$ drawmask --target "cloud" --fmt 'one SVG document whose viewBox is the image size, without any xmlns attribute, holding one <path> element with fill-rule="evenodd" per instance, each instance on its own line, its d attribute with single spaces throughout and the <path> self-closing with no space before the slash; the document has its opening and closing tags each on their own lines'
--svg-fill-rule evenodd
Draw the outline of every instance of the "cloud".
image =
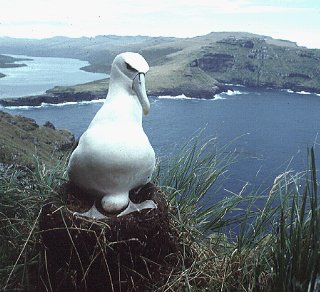
<svg viewBox="0 0 320 292">
<path fill-rule="evenodd" d="M 31 0 L 27 1 L 15 0 L 1 2 L 1 22 L 6 21 L 6 22 L 31 20 L 50 21 L 73 21 L 98 19 L 98 17 L 106 19 L 108 17 L 112 19 L 119 17 L 123 18 L 128 17 L 137 17 L 148 14 L 156 14 L 171 13 L 182 11 L 190 12 L 205 11 L 209 11 L 213 13 L 240 14 L 265 13 L 305 13 L 314 11 L 314 8 L 294 7 L 275 5 L 265 5 L 257 4 L 260 2 L 249 0 L 227 0 L 223 1 L 207 0 L 188 1 L 182 0 L 156 0 L 152 1 L 148 0 L 114 0 L 110 1 L 102 0 L 78 1 L 74 0 Z"/>
<path fill-rule="evenodd" d="M 304 29 L 311 31 L 311 26 L 319 28 L 319 4 L 303 6 L 312 2 L 296 0 L 289 1 L 263 0 L 195 0 L 191 1 L 181 0 L 98 0 L 83 1 L 73 0 L 10 0 L 1 2 L 0 35 L 4 35 L 24 37 L 48 37 L 56 35 L 79 36 L 91 36 L 102 34 L 139 35 L 137 34 L 149 35 L 180 36 L 184 37 L 205 34 L 213 31 L 226 30 L 224 31 L 237 30 L 246 31 L 271 35 L 280 30 L 293 34 L 298 24 Z"/>
</svg>

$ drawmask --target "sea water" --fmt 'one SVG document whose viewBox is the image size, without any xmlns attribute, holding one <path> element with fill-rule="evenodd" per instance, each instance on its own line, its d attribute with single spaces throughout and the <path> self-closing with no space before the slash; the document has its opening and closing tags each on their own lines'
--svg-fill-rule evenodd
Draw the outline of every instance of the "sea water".
<svg viewBox="0 0 320 292">
<path fill-rule="evenodd" d="M 223 188 L 217 193 L 209 194 L 211 200 L 218 200 L 232 192 L 239 193 L 245 185 L 247 193 L 258 188 L 262 189 L 271 186 L 275 177 L 285 171 L 299 172 L 306 170 L 307 160 L 307 148 L 314 146 L 316 150 L 317 160 L 317 165 L 320 165 L 320 152 L 317 156 L 317 150 L 319 142 L 318 135 L 320 128 L 320 96 L 306 92 L 296 93 L 289 90 L 251 89 L 240 86 L 233 86 L 233 90 L 218 95 L 212 100 L 197 98 L 192 98 L 182 95 L 176 97 L 170 96 L 150 97 L 151 110 L 148 116 L 144 117 L 143 126 L 159 159 L 170 163 L 178 149 L 203 129 L 202 139 L 207 140 L 214 137 L 218 147 L 229 145 L 224 151 L 238 154 L 237 162 L 229 166 L 225 174 Z M 0 83 L 11 76 L 25 75 L 11 84 L 19 87 L 14 95 L 31 95 L 40 92 L 36 84 L 42 83 L 48 86 L 79 83 L 97 79 L 104 76 L 82 71 L 78 69 L 88 63 L 77 60 L 58 58 L 33 58 L 28 64 L 29 68 L 23 67 L 8 69 L 8 77 L 0 79 Z M 36 107 L 16 107 L 0 108 L 12 114 L 18 114 L 33 118 L 40 124 L 50 121 L 58 128 L 67 128 L 78 137 L 83 133 L 96 113 L 103 104 L 103 100 L 72 103 L 54 105 L 46 104 Z M 4 96 L 10 96 L 13 91 L 0 87 Z M 89 79 L 77 79 L 82 73 L 86 73 Z M 58 77 L 51 83 L 45 82 L 53 76 Z M 17 72 L 28 70 L 22 74 Z M 0 72 L 6 73 L 3 68 Z"/>
<path fill-rule="evenodd" d="M 294 172 L 305 171 L 307 163 L 307 148 L 314 146 L 317 151 L 319 141 L 318 136 L 320 128 L 320 97 L 314 94 L 300 94 L 277 90 L 263 90 L 234 87 L 234 91 L 218 95 L 214 100 L 197 99 L 180 96 L 150 97 L 151 109 L 149 115 L 144 118 L 143 126 L 159 158 L 167 161 L 171 159 L 181 146 L 189 141 L 199 130 L 204 129 L 202 135 L 203 141 L 215 136 L 218 147 L 230 144 L 224 151 L 234 152 L 238 154 L 237 162 L 231 165 L 225 175 L 223 190 L 218 194 L 211 194 L 216 199 L 220 199 L 230 192 L 239 193 L 245 185 L 248 191 L 272 185 L 273 179 L 282 172 L 290 170 Z M 19 114 L 30 117 L 42 124 L 49 120 L 57 127 L 69 129 L 78 137 L 85 131 L 90 122 L 103 103 L 102 101 L 73 103 L 57 105 L 44 105 L 36 107 L 5 108 L 5 110 L 13 114 Z M 320 166 L 319 154 L 317 160 Z"/>
</svg>

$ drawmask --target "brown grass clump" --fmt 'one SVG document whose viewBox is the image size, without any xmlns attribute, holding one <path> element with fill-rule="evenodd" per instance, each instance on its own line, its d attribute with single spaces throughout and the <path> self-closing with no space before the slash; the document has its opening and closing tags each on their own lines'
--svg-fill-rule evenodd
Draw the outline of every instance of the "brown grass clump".
<svg viewBox="0 0 320 292">
<path fill-rule="evenodd" d="M 122 217 L 110 216 L 106 219 L 96 220 L 75 215 L 73 211 L 90 208 L 90 202 L 77 199 L 77 187 L 66 185 L 62 189 L 67 199 L 67 205 L 58 207 L 51 203 L 43 206 L 39 222 L 40 232 L 44 249 L 42 251 L 47 261 L 42 277 L 45 290 L 64 291 L 145 291 L 159 283 L 163 282 L 168 272 L 175 265 L 177 249 L 177 235 L 169 223 L 167 204 L 160 189 L 149 183 L 136 194 L 131 193 L 131 199 L 137 203 L 146 199 L 153 199 L 157 205 L 157 209 L 131 213 Z"/>
</svg>

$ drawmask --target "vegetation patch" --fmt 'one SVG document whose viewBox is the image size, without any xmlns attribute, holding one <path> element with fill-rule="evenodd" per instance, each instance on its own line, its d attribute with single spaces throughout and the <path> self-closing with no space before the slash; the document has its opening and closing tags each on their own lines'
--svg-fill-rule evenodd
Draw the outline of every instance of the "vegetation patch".
<svg viewBox="0 0 320 292">
<path fill-rule="evenodd" d="M 233 32 L 211 33 L 207 35 L 191 38 L 169 38 L 100 36 L 93 38 L 80 38 L 76 39 L 60 38 L 27 41 L 29 46 L 25 46 L 25 40 L 21 39 L 4 40 L 0 45 L 0 51 L 6 50 L 13 53 L 40 56 L 55 56 L 77 58 L 88 61 L 90 65 L 82 69 L 92 72 L 110 73 L 112 62 L 117 54 L 127 51 L 137 52 L 142 54 L 150 65 L 150 70 L 146 76 L 148 93 L 152 95 L 179 95 L 183 94 L 197 98 L 212 98 L 217 94 L 229 89 L 226 84 L 238 84 L 250 87 L 284 89 L 290 89 L 294 91 L 304 91 L 314 93 L 320 93 L 320 50 L 301 47 L 292 42 L 274 39 L 269 37 L 247 33 Z M 101 80 L 77 86 L 65 87 L 58 87 L 39 97 L 28 97 L 24 104 L 21 98 L 17 100 L 0 100 L 1 105 L 33 105 L 43 102 L 59 103 L 64 101 L 89 100 L 105 97 L 108 87 L 108 80 Z M 43 47 L 47 48 L 44 53 Z"/>
<path fill-rule="evenodd" d="M 5 164 L 26 165 L 30 167 L 34 166 L 34 156 L 46 161 L 48 165 L 56 165 L 59 160 L 64 159 L 72 147 L 74 142 L 74 137 L 68 130 L 56 130 L 52 124 L 47 123 L 43 126 L 39 126 L 34 120 L 21 116 L 13 116 L 7 113 L 0 111 L 0 130 L 1 134 L 0 149 L 0 162 Z"/>
<path fill-rule="evenodd" d="M 202 142 L 200 138 L 195 138 L 180 150 L 176 156 L 167 162 L 160 162 L 153 179 L 165 195 L 169 211 L 169 222 L 177 235 L 175 239 L 178 248 L 175 254 L 175 260 L 170 269 L 161 269 L 164 281 L 152 281 L 153 277 L 148 278 L 146 291 L 203 291 L 207 289 L 225 291 L 315 291 L 319 288 L 320 256 L 320 216 L 318 200 L 318 185 L 316 175 L 315 155 L 313 149 L 308 150 L 308 167 L 304 173 L 285 172 L 276 177 L 272 186 L 265 192 L 258 191 L 252 194 L 234 193 L 222 200 L 208 205 L 201 204 L 203 197 L 217 193 L 221 187 L 223 177 L 230 164 L 235 163 L 236 155 L 225 147 L 219 148 L 214 141 Z M 53 168 L 48 168 L 38 160 L 33 171 L 24 168 L 8 167 L 2 168 L 0 178 L 0 237 L 0 286 L 5 290 L 19 289 L 35 291 L 46 282 L 48 291 L 52 289 L 47 272 L 49 268 L 48 254 L 43 253 L 43 244 L 39 230 L 39 221 L 41 209 L 45 202 L 61 205 L 66 204 L 65 198 L 57 193 L 57 188 L 66 181 L 65 172 L 65 164 L 60 164 Z M 133 286 L 131 290 L 144 291 L 139 288 Z M 232 231 L 235 226 L 238 232 Z M 81 291 L 89 290 L 88 286 Z M 103 254 L 97 253 L 97 258 Z"/>
</svg>

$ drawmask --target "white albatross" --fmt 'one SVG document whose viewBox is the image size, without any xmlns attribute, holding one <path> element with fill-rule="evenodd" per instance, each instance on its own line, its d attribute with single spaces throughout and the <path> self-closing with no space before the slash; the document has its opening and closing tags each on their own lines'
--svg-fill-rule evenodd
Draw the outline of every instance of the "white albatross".
<svg viewBox="0 0 320 292">
<path fill-rule="evenodd" d="M 155 153 L 142 127 L 142 116 L 148 114 L 150 106 L 145 87 L 145 75 L 150 68 L 142 56 L 136 53 L 127 52 L 118 55 L 113 61 L 111 71 L 108 94 L 104 103 L 93 119 L 88 128 L 79 139 L 79 144 L 71 155 L 67 169 L 70 181 L 87 192 L 88 196 L 100 197 L 103 210 L 108 214 L 116 214 L 120 216 L 143 209 L 157 207 L 153 201 L 148 200 L 140 204 L 133 204 L 129 199 L 129 191 L 149 182 L 155 166 Z M 93 206 L 89 211 L 80 215 L 100 219 L 106 217 Z"/>
</svg>

